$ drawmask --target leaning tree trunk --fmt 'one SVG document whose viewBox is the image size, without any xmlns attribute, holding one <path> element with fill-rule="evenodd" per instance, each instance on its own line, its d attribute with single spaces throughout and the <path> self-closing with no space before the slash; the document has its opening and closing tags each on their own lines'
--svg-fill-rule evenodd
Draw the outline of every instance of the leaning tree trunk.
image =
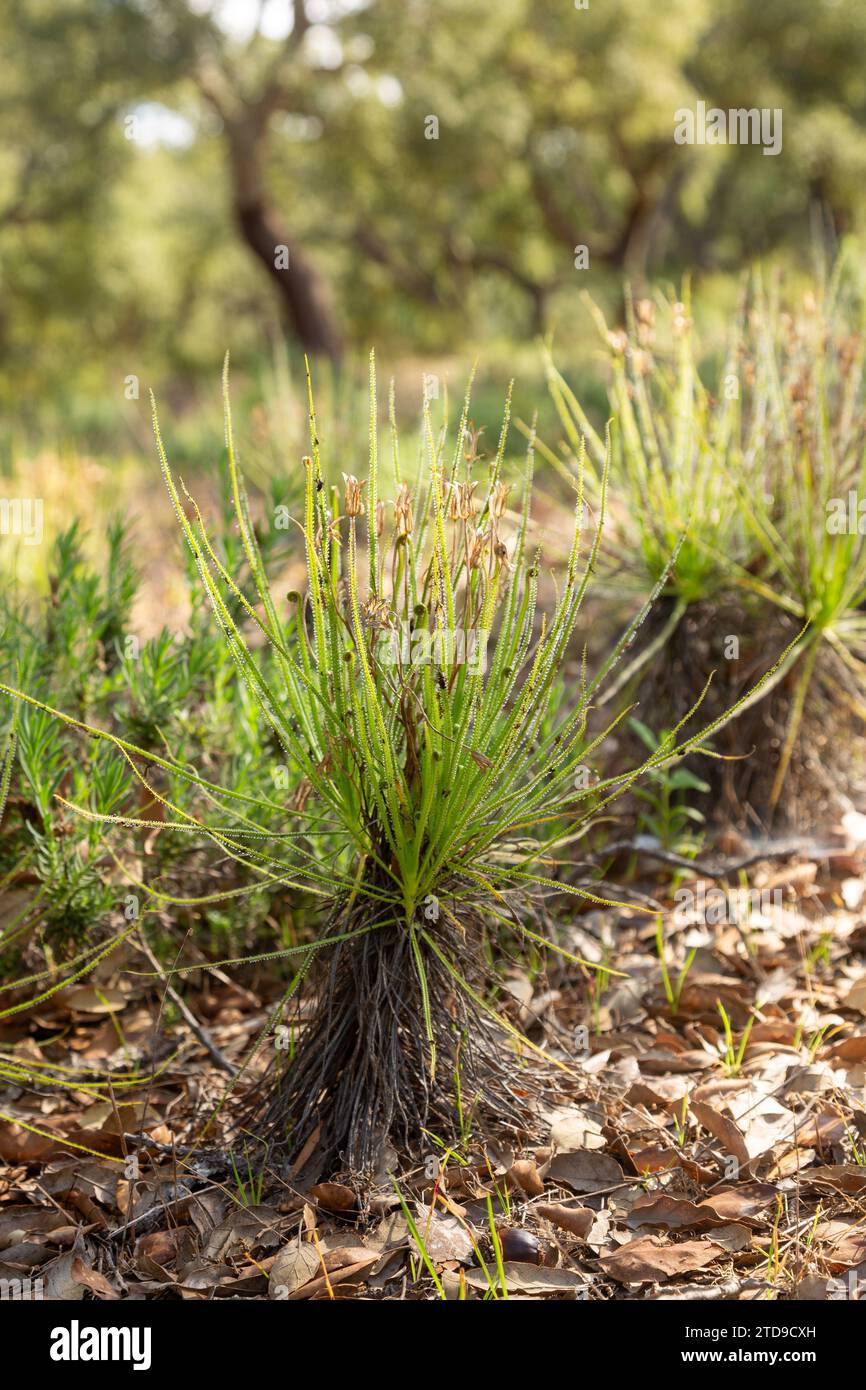
<svg viewBox="0 0 866 1390">
<path fill-rule="evenodd" d="M 264 129 L 260 124 L 247 121 L 228 128 L 234 216 L 244 242 L 267 272 L 278 294 L 283 317 L 300 344 L 308 353 L 338 358 L 341 346 L 325 280 L 284 229 L 266 199 L 262 171 Z"/>
</svg>

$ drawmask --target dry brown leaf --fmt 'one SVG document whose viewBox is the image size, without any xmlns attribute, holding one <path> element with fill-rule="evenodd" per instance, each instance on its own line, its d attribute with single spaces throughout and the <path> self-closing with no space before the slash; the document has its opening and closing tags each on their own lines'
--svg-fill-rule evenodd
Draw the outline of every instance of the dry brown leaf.
<svg viewBox="0 0 866 1390">
<path fill-rule="evenodd" d="M 360 1284 L 380 1257 L 377 1253 L 371 1252 L 363 1260 L 322 1275 L 297 1289 L 288 1295 L 288 1301 L 296 1301 L 316 1298 L 323 1295 L 329 1298 L 336 1287 L 357 1280 Z"/>
<path fill-rule="evenodd" d="M 582 1239 L 586 1238 L 591 1230 L 596 1218 L 596 1213 L 587 1207 L 568 1207 L 561 1204 L 538 1204 L 534 1209 L 536 1215 Z"/>
<path fill-rule="evenodd" d="M 115 1300 L 121 1297 L 120 1292 L 102 1275 L 77 1255 L 73 1260 L 70 1271 L 72 1279 L 89 1289 L 99 1297 L 108 1300 Z"/>
<path fill-rule="evenodd" d="M 526 1264 L 504 1262 L 502 1267 L 508 1291 L 533 1296 L 570 1292 L 588 1286 L 585 1277 L 571 1270 L 530 1266 Z M 466 1272 L 465 1278 L 470 1287 L 484 1291 L 489 1287 L 488 1279 L 481 1270 L 472 1269 Z"/>
<path fill-rule="evenodd" d="M 626 1102 L 632 1105 L 645 1105 L 649 1110 L 660 1109 L 677 1114 L 681 1108 L 683 1099 L 687 1092 L 687 1083 L 679 1077 L 659 1077 L 649 1082 L 642 1080 L 633 1084 L 625 1096 Z"/>
<path fill-rule="evenodd" d="M 750 1163 L 750 1155 L 743 1135 L 737 1125 L 731 1118 L 704 1102 L 690 1099 L 690 1109 L 698 1122 L 724 1146 L 726 1152 L 734 1156 L 742 1166 Z"/>
<path fill-rule="evenodd" d="M 802 1148 L 808 1147 L 820 1150 L 828 1148 L 834 1144 L 842 1143 L 848 1136 L 849 1131 L 845 1122 L 836 1111 L 825 1110 L 817 1114 L 809 1115 L 797 1131 L 796 1142 Z"/>
<path fill-rule="evenodd" d="M 449 1261 L 469 1262 L 473 1255 L 473 1245 L 469 1232 L 453 1217 L 443 1217 L 435 1213 L 431 1213 L 429 1208 L 419 1202 L 417 1209 L 416 1225 L 429 1257 L 434 1263 Z"/>
<path fill-rule="evenodd" d="M 717 1226 L 724 1220 L 709 1203 L 697 1204 L 687 1200 L 662 1194 L 644 1194 L 635 1199 L 628 1217 L 628 1226 L 659 1226 L 670 1230 L 691 1229 L 705 1229 L 712 1226 Z"/>
<path fill-rule="evenodd" d="M 861 1195 L 866 1189 L 866 1169 L 853 1165 L 836 1165 L 814 1168 L 803 1174 L 803 1181 L 810 1185 L 827 1186 L 841 1193 L 852 1195 Z"/>
<path fill-rule="evenodd" d="M 128 996 L 115 988 L 90 985 L 77 985 L 58 991 L 54 998 L 54 1003 L 72 1011 L 93 1014 L 104 1014 L 113 1013 L 123 1010 L 129 1002 Z"/>
<path fill-rule="evenodd" d="M 831 1220 L 819 1224 L 815 1231 L 815 1241 L 822 1257 L 834 1271 L 857 1266 L 866 1261 L 866 1227 L 861 1223 L 850 1222 L 839 1220 Z"/>
<path fill-rule="evenodd" d="M 675 1053 L 657 1050 L 652 1050 L 640 1055 L 640 1065 L 642 1073 L 651 1075 L 682 1074 L 705 1070 L 714 1065 L 714 1059 L 710 1053 L 705 1051 L 683 1051 Z"/>
<path fill-rule="evenodd" d="M 356 1210 L 357 1206 L 357 1197 L 353 1190 L 347 1186 L 338 1183 L 324 1182 L 311 1188 L 309 1194 L 324 1210 L 336 1213 Z"/>
<path fill-rule="evenodd" d="M 205 1259 L 198 1258 L 191 1261 L 179 1272 L 178 1283 L 174 1286 L 184 1295 L 198 1295 L 221 1286 L 235 1277 L 235 1270 L 227 1264 L 212 1263 Z"/>
<path fill-rule="evenodd" d="M 634 1240 L 612 1252 L 601 1256 L 599 1263 L 605 1273 L 620 1283 L 660 1282 L 701 1269 L 725 1252 L 722 1246 L 709 1241 L 693 1240 L 675 1244 L 663 1244 L 658 1237 L 649 1236 Z"/>
<path fill-rule="evenodd" d="M 853 984 L 842 1001 L 844 1007 L 866 1015 L 866 975 L 863 975 Z"/>
<path fill-rule="evenodd" d="M 0 1127 L 0 1158 L 11 1164 L 28 1163 L 41 1160 L 58 1146 L 59 1140 L 44 1137 L 18 1125 L 1 1122 Z M 44 1119 L 39 1127 L 46 1128 Z"/>
<path fill-rule="evenodd" d="M 380 1258 L 381 1254 L 380 1250 L 371 1250 L 361 1244 L 348 1247 L 340 1245 L 324 1252 L 324 1260 L 326 1269 L 330 1272 L 340 1269 L 350 1265 L 355 1266 L 363 1262 L 376 1263 Z"/>
<path fill-rule="evenodd" d="M 555 1151 L 569 1152 L 603 1149 L 606 1144 L 599 1119 L 577 1108 L 559 1112 L 552 1118 L 550 1137 L 551 1145 Z"/>
<path fill-rule="evenodd" d="M 40 1233 L 52 1232 L 64 1226 L 66 1219 L 62 1213 L 53 1207 L 38 1207 L 34 1205 L 17 1205 L 0 1208 L 0 1251 L 19 1243 L 25 1237 Z"/>
<path fill-rule="evenodd" d="M 302 1287 L 322 1272 L 321 1260 L 312 1244 L 301 1242 L 293 1242 L 279 1251 L 271 1264 L 268 1288 L 268 1296 L 272 1299 L 285 1299 L 297 1289 Z"/>
<path fill-rule="evenodd" d="M 745 1225 L 738 1223 L 733 1223 L 718 1227 L 714 1227 L 711 1233 L 713 1243 L 719 1244 L 730 1253 L 735 1253 L 749 1248 L 752 1244 L 754 1233 Z"/>
<path fill-rule="evenodd" d="M 85 1297 L 85 1285 L 73 1272 L 75 1266 L 80 1263 L 79 1257 L 72 1252 L 67 1252 L 43 1267 L 39 1273 L 44 1282 L 44 1298 L 54 1301 L 78 1301 Z"/>
<path fill-rule="evenodd" d="M 762 1174 L 767 1180 L 774 1183 L 783 1179 L 801 1175 L 804 1169 L 808 1167 L 814 1160 L 815 1154 L 814 1150 L 797 1147 L 784 1152 L 781 1156 L 770 1163 Z"/>
<path fill-rule="evenodd" d="M 597 1151 L 582 1150 L 555 1154 L 548 1165 L 547 1176 L 550 1180 L 565 1186 L 578 1193 L 585 1193 L 603 1190 L 624 1182 L 623 1170 L 616 1160 Z"/>
<path fill-rule="evenodd" d="M 544 1189 L 544 1183 L 535 1164 L 532 1160 L 516 1160 L 509 1171 L 509 1175 L 520 1188 L 530 1196 L 542 1195 Z"/>
<path fill-rule="evenodd" d="M 713 1213 L 725 1221 L 735 1220 L 741 1222 L 756 1218 L 759 1212 L 764 1211 L 775 1198 L 776 1190 L 770 1183 L 742 1183 L 735 1187 L 714 1190 L 711 1195 L 699 1203 L 699 1207 L 709 1206 Z"/>
<path fill-rule="evenodd" d="M 204 1252 L 207 1258 L 215 1260 L 225 1260 L 239 1248 L 245 1251 L 260 1245 L 272 1249 L 280 1244 L 280 1238 L 275 1228 L 280 1216 L 273 1208 L 264 1206 L 245 1208 L 232 1208 L 227 1219 L 214 1229 L 207 1239 Z"/>
<path fill-rule="evenodd" d="M 866 1061 L 866 1034 L 857 1034 L 844 1039 L 830 1047 L 828 1055 L 834 1059 L 853 1063 Z"/>
<path fill-rule="evenodd" d="M 681 1165 L 681 1155 L 675 1148 L 658 1145 L 649 1145 L 639 1148 L 628 1148 L 628 1156 L 634 1167 L 636 1172 L 642 1175 L 668 1172 Z"/>
</svg>

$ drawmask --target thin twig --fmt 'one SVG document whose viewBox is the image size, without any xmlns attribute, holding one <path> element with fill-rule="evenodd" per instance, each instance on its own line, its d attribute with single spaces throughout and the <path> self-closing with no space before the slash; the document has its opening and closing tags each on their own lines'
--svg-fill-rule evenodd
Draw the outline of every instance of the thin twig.
<svg viewBox="0 0 866 1390">
<path fill-rule="evenodd" d="M 639 835 L 633 839 L 617 841 L 588 857 L 588 862 L 598 863 L 616 853 L 633 852 L 669 865 L 695 871 L 713 880 L 722 881 L 739 871 L 766 860 L 787 858 L 798 853 L 815 860 L 839 857 L 851 852 L 843 846 L 817 846 L 806 840 L 795 840 L 756 846 L 752 852 L 740 858 L 723 861 L 714 866 L 696 858 L 691 859 L 664 849 L 652 836 Z"/>
<path fill-rule="evenodd" d="M 220 1051 L 207 1032 L 198 1022 L 183 1000 L 169 982 L 142 932 L 139 932 L 140 948 L 146 956 L 161 980 L 166 992 L 176 1006 L 196 1038 L 205 1048 L 217 1066 L 234 1078 L 237 1074 L 237 1067 Z"/>
</svg>

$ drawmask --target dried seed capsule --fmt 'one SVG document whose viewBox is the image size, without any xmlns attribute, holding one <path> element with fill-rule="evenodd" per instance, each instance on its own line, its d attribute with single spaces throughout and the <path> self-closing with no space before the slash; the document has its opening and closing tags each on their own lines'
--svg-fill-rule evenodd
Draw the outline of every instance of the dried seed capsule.
<svg viewBox="0 0 866 1390">
<path fill-rule="evenodd" d="M 408 538 L 412 535 L 414 523 L 411 492 L 407 484 L 402 484 L 394 501 L 396 530 L 398 539 Z"/>
<path fill-rule="evenodd" d="M 494 518 L 498 519 L 502 518 L 507 507 L 508 497 L 511 490 L 511 485 L 501 481 L 496 484 L 491 497 L 491 510 Z"/>
<path fill-rule="evenodd" d="M 345 495 L 344 500 L 346 514 L 350 517 L 354 517 L 364 513 L 365 508 L 362 498 L 362 490 L 365 484 L 357 479 L 354 475 L 348 475 L 344 473 Z"/>
</svg>

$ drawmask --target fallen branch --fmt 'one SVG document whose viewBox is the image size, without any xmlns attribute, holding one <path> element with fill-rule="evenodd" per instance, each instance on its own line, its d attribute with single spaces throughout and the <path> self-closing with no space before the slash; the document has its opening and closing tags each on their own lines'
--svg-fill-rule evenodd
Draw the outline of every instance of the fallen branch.
<svg viewBox="0 0 866 1390">
<path fill-rule="evenodd" d="M 637 853 L 671 866 L 695 871 L 715 881 L 722 881 L 741 870 L 770 859 L 783 859 L 799 854 L 814 860 L 838 857 L 849 854 L 850 850 L 843 845 L 821 846 L 804 839 L 770 842 L 758 846 L 750 853 L 739 858 L 722 861 L 715 866 L 697 858 L 691 859 L 664 849 L 653 836 L 639 835 L 633 839 L 617 841 L 591 856 L 584 862 L 599 863 L 618 853 Z"/>
</svg>

